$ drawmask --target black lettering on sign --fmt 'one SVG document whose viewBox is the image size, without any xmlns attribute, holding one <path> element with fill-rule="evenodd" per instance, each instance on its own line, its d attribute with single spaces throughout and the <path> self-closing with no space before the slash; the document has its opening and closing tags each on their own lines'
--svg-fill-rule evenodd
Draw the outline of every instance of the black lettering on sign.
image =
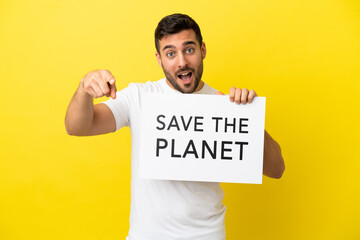
<svg viewBox="0 0 360 240">
<path fill-rule="evenodd" d="M 171 120 L 167 129 L 168 130 L 172 127 L 176 127 L 179 132 L 180 130 L 180 128 L 177 121 L 176 116 L 173 116 Z"/>
<path fill-rule="evenodd" d="M 195 118 L 194 131 L 198 131 L 203 132 L 203 129 L 198 129 L 199 124 L 200 126 L 203 125 L 203 122 L 200 122 L 197 120 L 205 118 L 200 116 L 195 116 Z"/>
<path fill-rule="evenodd" d="M 158 123 L 159 123 L 163 126 L 161 127 L 156 127 L 156 129 L 161 130 L 163 130 L 165 127 L 165 123 L 159 119 L 161 118 L 165 118 L 165 116 L 163 115 L 158 115 L 157 118 Z"/>
<path fill-rule="evenodd" d="M 218 151 L 217 150 L 217 141 L 213 141 L 212 145 L 205 140 L 202 139 L 201 146 L 196 146 L 193 140 L 189 140 L 188 144 L 186 146 L 185 151 L 183 148 L 177 150 L 181 153 L 175 151 L 176 139 L 171 139 L 171 153 L 170 157 L 175 158 L 186 158 L 188 155 L 193 154 L 195 158 L 199 158 L 197 147 L 198 147 L 199 151 L 201 150 L 201 159 L 205 159 L 206 153 L 210 155 L 212 159 L 216 159 L 218 157 L 223 160 L 231 160 L 233 159 L 231 155 L 232 150 L 233 150 L 232 146 L 239 145 L 239 160 L 243 160 L 244 152 L 244 146 L 250 144 L 247 142 L 242 142 L 238 141 L 234 142 L 230 141 L 222 141 L 221 143 L 220 156 L 217 156 Z M 157 138 L 156 145 L 156 157 L 159 157 L 161 149 L 166 149 L 168 146 L 168 140 L 161 138 Z M 230 156 L 225 154 L 230 152 Z M 232 145 L 231 147 L 228 145 Z"/>
<path fill-rule="evenodd" d="M 157 138 L 156 151 L 156 155 L 158 158 L 159 154 L 159 150 L 161 149 L 165 149 L 167 147 L 168 143 L 166 139 L 161 138 Z M 165 143 L 162 145 L 160 145 L 160 142 Z"/>
<path fill-rule="evenodd" d="M 218 120 L 222 120 L 224 118 L 220 117 L 212 117 L 212 119 L 216 121 L 215 133 L 216 132 L 218 132 Z"/>
<path fill-rule="evenodd" d="M 195 158 L 198 158 L 198 156 L 195 146 L 193 142 L 193 140 L 190 140 L 183 155 L 183 158 L 185 158 L 187 154 L 194 154 Z M 191 148 L 192 150 L 189 149 Z"/>
<path fill-rule="evenodd" d="M 232 157 L 228 157 L 224 155 L 226 154 L 223 153 L 227 152 L 231 152 L 231 148 L 225 148 L 225 144 L 232 144 L 232 142 L 230 141 L 223 141 L 221 144 L 221 159 L 224 160 L 232 160 Z"/>
<path fill-rule="evenodd" d="M 207 142 L 208 141 L 203 140 L 202 143 L 202 157 L 204 160 L 205 156 L 205 147 L 213 159 L 216 159 L 216 151 L 217 141 L 214 141 L 214 143 L 213 152 L 211 149 Z"/>
<path fill-rule="evenodd" d="M 187 131 L 190 125 L 192 118 L 192 116 L 190 117 L 187 123 L 188 124 L 185 124 L 185 120 L 183 116 L 181 116 L 181 118 L 184 128 L 185 131 Z"/>
<path fill-rule="evenodd" d="M 174 151 L 175 146 L 174 148 L 175 144 L 175 139 L 172 139 L 171 152 L 171 157 L 181 158 L 181 155 L 180 154 L 176 154 L 174 153 L 175 149 Z"/>
<path fill-rule="evenodd" d="M 240 157 L 239 155 L 239 160 L 242 160 L 243 156 L 243 145 L 248 145 L 248 142 L 235 142 L 236 145 L 240 145 L 240 155 L 239 153 Z"/>
<path fill-rule="evenodd" d="M 233 131 L 233 133 L 235 133 L 236 121 L 235 117 L 234 119 L 233 117 L 233 121 L 232 123 L 228 123 L 228 118 L 225 118 L 225 134 L 227 131 L 228 127 L 232 127 Z"/>
<path fill-rule="evenodd" d="M 242 127 L 246 127 L 249 125 L 241 123 L 244 121 L 248 121 L 250 119 L 246 118 L 240 118 L 240 124 L 239 133 L 248 133 L 248 131 L 242 131 Z"/>
</svg>

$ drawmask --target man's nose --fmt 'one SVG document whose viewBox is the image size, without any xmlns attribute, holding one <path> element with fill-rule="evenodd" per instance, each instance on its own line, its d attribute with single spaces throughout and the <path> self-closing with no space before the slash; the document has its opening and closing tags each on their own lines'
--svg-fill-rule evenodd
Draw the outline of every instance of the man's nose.
<svg viewBox="0 0 360 240">
<path fill-rule="evenodd" d="M 178 68 L 181 68 L 179 69 L 186 67 L 187 65 L 187 60 L 185 56 L 183 55 L 185 54 L 179 54 L 178 57 Z"/>
</svg>

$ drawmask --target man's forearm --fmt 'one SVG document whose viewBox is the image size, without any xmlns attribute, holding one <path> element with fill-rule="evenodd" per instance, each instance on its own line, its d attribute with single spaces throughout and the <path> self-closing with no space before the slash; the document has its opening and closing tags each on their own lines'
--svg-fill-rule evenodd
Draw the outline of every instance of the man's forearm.
<svg viewBox="0 0 360 240">
<path fill-rule="evenodd" d="M 282 157 L 281 150 L 279 145 L 265 130 L 264 143 L 264 151 L 263 170 L 263 174 L 269 177 L 274 178 L 280 178 L 282 175 L 285 169 L 284 161 Z"/>
<path fill-rule="evenodd" d="M 69 135 L 76 135 L 80 136 L 86 134 L 92 125 L 94 109 L 93 102 L 93 98 L 88 94 L 84 91 L 83 86 L 81 82 L 77 90 L 71 100 L 66 113 L 65 122 L 66 130 Z"/>
</svg>

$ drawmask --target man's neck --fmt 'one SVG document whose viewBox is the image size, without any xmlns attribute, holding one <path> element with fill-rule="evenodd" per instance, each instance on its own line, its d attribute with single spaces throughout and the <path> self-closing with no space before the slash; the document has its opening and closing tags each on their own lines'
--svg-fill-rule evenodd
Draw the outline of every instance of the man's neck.
<svg viewBox="0 0 360 240">
<path fill-rule="evenodd" d="M 197 92 L 201 90 L 204 86 L 204 83 L 201 79 L 197 87 L 194 92 Z"/>
</svg>

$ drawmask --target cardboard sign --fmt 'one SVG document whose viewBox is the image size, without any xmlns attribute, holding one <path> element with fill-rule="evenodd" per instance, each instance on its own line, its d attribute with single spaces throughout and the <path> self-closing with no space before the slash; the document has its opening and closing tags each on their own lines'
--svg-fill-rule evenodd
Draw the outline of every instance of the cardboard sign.
<svg viewBox="0 0 360 240">
<path fill-rule="evenodd" d="M 265 111 L 265 97 L 256 97 L 251 104 L 239 105 L 229 102 L 229 96 L 186 94 L 169 94 L 147 93 L 141 96 L 142 113 L 141 124 L 140 162 L 139 169 L 140 178 L 168 180 L 202 181 L 215 182 L 251 183 L 262 184 Z"/>
</svg>

